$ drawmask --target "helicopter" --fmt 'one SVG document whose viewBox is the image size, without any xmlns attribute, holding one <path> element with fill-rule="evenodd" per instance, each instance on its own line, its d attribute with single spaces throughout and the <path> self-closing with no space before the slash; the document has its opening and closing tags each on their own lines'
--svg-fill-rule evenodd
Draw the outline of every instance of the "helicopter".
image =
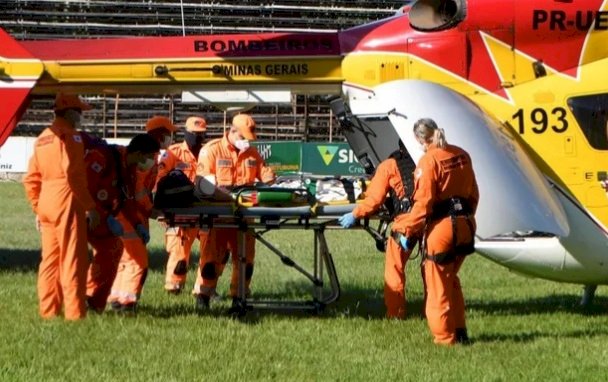
<svg viewBox="0 0 608 382">
<path fill-rule="evenodd" d="M 466 149 L 472 157 L 481 194 L 477 217 L 476 252 L 522 275 L 584 285 L 582 304 L 590 303 L 598 285 L 608 284 L 608 77 L 608 6 L 606 0 L 420 0 L 408 3 L 391 17 L 337 32 L 233 34 L 172 37 L 148 37 L 30 41 L 17 41 L 0 29 L 0 96 L 4 103 L 0 113 L 0 145 L 9 137 L 32 98 L 61 92 L 96 94 L 179 94 L 222 105 L 240 105 L 245 100 L 263 100 L 279 93 L 331 95 L 331 104 L 351 148 L 367 173 L 372 174 L 377 165 L 403 142 L 414 162 L 423 155 L 412 133 L 413 122 L 422 117 L 432 118 L 445 130 L 448 141 Z"/>
</svg>

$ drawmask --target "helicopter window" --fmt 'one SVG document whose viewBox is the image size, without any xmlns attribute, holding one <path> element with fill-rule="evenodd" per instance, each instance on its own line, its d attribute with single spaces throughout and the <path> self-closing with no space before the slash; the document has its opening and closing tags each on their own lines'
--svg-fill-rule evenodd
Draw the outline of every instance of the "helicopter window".
<svg viewBox="0 0 608 382">
<path fill-rule="evenodd" d="M 453 27 L 465 18 L 465 6 L 466 0 L 419 0 L 413 4 L 409 12 L 409 18 L 410 24 L 414 29 L 422 31 L 436 31 L 448 29 Z"/>
<path fill-rule="evenodd" d="M 594 149 L 601 150 L 608 150 L 608 94 L 591 95 L 575 97 L 569 99 L 568 104 L 571 111 L 574 115 L 584 134 L 589 143 Z"/>
</svg>

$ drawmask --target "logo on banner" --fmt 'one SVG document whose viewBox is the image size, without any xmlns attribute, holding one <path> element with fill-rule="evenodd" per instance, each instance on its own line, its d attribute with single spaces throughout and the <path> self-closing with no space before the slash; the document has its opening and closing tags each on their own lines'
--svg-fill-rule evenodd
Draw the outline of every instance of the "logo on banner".
<svg viewBox="0 0 608 382">
<path fill-rule="evenodd" d="M 318 146 L 317 148 L 324 162 L 327 166 L 329 166 L 338 150 L 338 146 Z"/>
<path fill-rule="evenodd" d="M 261 157 L 266 161 L 272 156 L 272 145 L 268 144 L 264 144 L 266 145 L 259 145 L 258 144 L 257 149 Z"/>
</svg>

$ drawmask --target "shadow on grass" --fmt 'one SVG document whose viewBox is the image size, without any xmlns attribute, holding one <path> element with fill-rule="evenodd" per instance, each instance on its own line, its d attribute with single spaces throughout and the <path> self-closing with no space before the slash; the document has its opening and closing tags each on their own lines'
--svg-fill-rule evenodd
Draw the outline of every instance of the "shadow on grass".
<svg viewBox="0 0 608 382">
<path fill-rule="evenodd" d="M 593 301 L 593 305 L 584 307 L 580 305 L 581 295 L 565 294 L 560 294 L 519 300 L 495 301 L 466 300 L 467 311 L 476 311 L 495 316 L 500 315 L 514 315 L 518 316 L 538 314 L 569 313 L 585 315 L 604 315 L 608 314 L 608 298 L 604 297 L 596 296 Z"/>
<path fill-rule="evenodd" d="M 214 306 L 210 309 L 202 311 L 197 309 L 194 298 L 190 299 L 186 299 L 177 303 L 173 303 L 169 305 L 151 305 L 141 304 L 138 308 L 138 314 L 147 315 L 155 318 L 168 319 L 177 317 L 200 316 L 209 316 L 218 318 L 226 316 L 226 309 L 221 306 Z"/>
<path fill-rule="evenodd" d="M 566 331 L 557 333 L 553 332 L 542 332 L 537 330 L 529 332 L 511 333 L 483 334 L 475 335 L 472 339 L 473 343 L 508 342 L 523 343 L 532 342 L 544 338 L 564 339 L 565 338 L 591 338 L 608 335 L 608 330 L 604 328 L 596 328 L 591 330 L 582 330 Z"/>
<path fill-rule="evenodd" d="M 466 299 L 467 311 L 495 316 L 517 316 L 562 313 L 578 314 L 584 316 L 608 316 L 608 297 L 597 296 L 590 307 L 580 307 L 580 295 L 572 294 L 556 294 L 546 296 L 513 300 L 492 300 Z M 346 317 L 358 317 L 368 319 L 384 319 L 385 313 L 382 290 L 342 284 L 340 297 L 337 302 L 328 305 L 316 316 L 321 318 Z M 0 271 L 6 270 L 25 273 L 37 271 L 40 260 L 40 250 L 8 249 L 0 248 Z M 280 290 L 271 292 L 255 291 L 254 297 L 259 301 L 270 300 L 280 301 L 291 300 L 305 301 L 311 299 L 311 284 L 300 280 L 282 285 Z M 182 303 L 162 306 L 141 307 L 142 313 L 158 317 L 169 317 L 199 314 L 194 307 L 194 300 L 187 299 Z M 267 314 L 306 318 L 312 316 L 311 310 L 256 309 L 249 315 L 260 318 Z M 164 273 L 167 253 L 161 248 L 151 248 L 149 265 L 151 270 Z M 407 306 L 408 318 L 422 318 L 423 309 L 421 296 L 409 296 Z M 224 315 L 229 305 L 229 298 L 225 298 L 223 302 L 209 312 L 201 313 L 220 316 Z M 193 268 L 198 262 L 198 256 L 193 255 L 190 263 Z"/>
<path fill-rule="evenodd" d="M 313 309 L 311 305 L 310 285 L 303 282 L 290 282 L 283 290 L 274 292 L 254 291 L 253 298 L 248 301 L 256 304 L 252 311 L 248 311 L 242 322 L 247 323 L 255 323 L 267 316 L 285 316 L 291 318 L 308 318 L 329 319 L 338 317 L 349 318 L 363 318 L 369 320 L 381 320 L 385 318 L 385 310 L 382 291 L 346 285 L 343 284 L 339 300 L 319 310 Z M 608 312 L 608 297 L 596 297 L 592 306 L 582 308 L 579 304 L 580 297 L 576 295 L 568 295 L 564 294 L 520 300 L 494 301 L 483 301 L 475 300 L 467 301 L 467 311 L 490 316 L 520 316 L 544 314 L 567 313 L 585 316 L 606 316 Z M 230 305 L 230 297 L 226 297 L 219 303 L 212 303 L 212 309 L 201 313 L 195 309 L 194 299 L 187 299 L 171 305 L 143 307 L 141 311 L 156 317 L 165 318 L 198 314 L 222 317 L 228 316 L 227 311 Z M 414 295 L 409 298 L 407 304 L 407 319 L 423 319 L 423 297 Z M 511 335 L 506 335 L 505 340 L 522 341 L 529 335 L 534 335 L 534 333 L 516 333 Z M 496 341 L 501 339 L 488 336 L 479 338 L 485 341 Z M 278 304 L 264 307 L 258 305 L 270 302 L 278 302 Z M 300 306 L 294 309 L 286 309 L 286 305 Z"/>
<path fill-rule="evenodd" d="M 163 249 L 155 247 L 155 248 L 148 248 L 149 254 L 149 258 L 148 265 L 149 271 L 158 271 L 164 273 L 166 268 L 166 265 L 168 257 L 167 252 Z M 190 260 L 190 264 L 198 264 L 198 256 L 192 256 Z"/>
<path fill-rule="evenodd" d="M 158 271 L 164 273 L 166 269 L 167 259 L 168 261 L 168 254 L 164 249 L 156 247 L 148 248 L 149 256 L 148 267 L 150 271 Z M 199 253 L 192 253 L 189 260 L 189 268 L 190 270 L 198 266 L 199 258 Z"/>
<path fill-rule="evenodd" d="M 40 250 L 9 249 L 0 248 L 0 270 L 8 270 L 18 272 L 26 272 L 37 271 L 40 263 L 41 254 Z M 153 271 L 159 271 L 164 272 L 166 264 L 167 256 L 166 252 L 163 250 L 157 250 L 155 249 L 150 251 L 149 262 L 149 268 Z M 191 264 L 198 264 L 198 256 L 193 255 L 191 259 Z"/>
<path fill-rule="evenodd" d="M 596 296 L 592 305 L 584 307 L 580 305 L 580 296 L 573 294 L 554 294 L 545 296 L 526 299 L 493 301 L 471 300 L 466 300 L 466 308 L 469 313 L 474 312 L 492 316 L 518 316 L 566 313 L 584 316 L 608 316 L 608 297 Z M 319 317 L 359 317 L 369 319 L 385 319 L 385 309 L 382 290 L 364 288 L 342 284 L 340 297 L 336 302 L 329 304 L 320 312 Z M 275 292 L 254 291 L 254 299 L 260 302 L 271 300 L 283 302 L 296 299 L 300 301 L 313 299 L 310 294 L 311 286 L 303 282 L 291 282 L 283 286 L 282 290 Z M 423 300 L 421 295 L 410 295 L 407 302 L 407 319 L 424 318 Z M 261 313 L 282 314 L 292 315 L 298 310 L 288 311 L 281 309 L 258 309 Z M 304 317 L 311 315 L 304 313 Z"/>
<path fill-rule="evenodd" d="M 293 281 L 282 285 L 283 289 L 279 291 L 258 291 L 254 289 L 254 295 L 247 301 L 254 306 L 241 319 L 242 323 L 255 324 L 266 317 L 279 316 L 306 319 L 313 317 L 320 319 L 329 319 L 339 317 L 347 318 L 352 317 L 363 318 L 369 320 L 381 320 L 385 318 L 385 310 L 382 291 L 347 286 L 342 288 L 338 301 L 323 306 L 314 302 L 311 292 L 311 285 L 304 282 Z M 161 318 L 169 318 L 179 316 L 196 315 L 226 317 L 230 316 L 227 312 L 232 300 L 229 296 L 225 296 L 220 302 L 212 302 L 210 310 L 199 312 L 195 307 L 195 298 L 176 296 L 177 301 L 162 305 L 142 305 L 140 311 L 151 316 Z M 414 297 L 407 302 L 408 318 L 421 319 L 422 299 Z"/>
<path fill-rule="evenodd" d="M 9 270 L 13 272 L 20 272 L 25 273 L 37 271 L 39 266 L 41 253 L 40 250 L 9 249 L 8 249 L 0 248 L 0 270 Z"/>
</svg>

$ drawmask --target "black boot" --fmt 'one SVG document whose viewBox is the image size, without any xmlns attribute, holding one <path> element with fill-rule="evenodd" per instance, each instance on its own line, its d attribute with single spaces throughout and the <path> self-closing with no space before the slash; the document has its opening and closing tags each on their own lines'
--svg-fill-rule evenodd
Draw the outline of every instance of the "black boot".
<svg viewBox="0 0 608 382">
<path fill-rule="evenodd" d="M 93 305 L 95 305 L 93 302 L 93 298 L 87 295 L 85 303 L 87 311 L 87 312 L 92 313 L 100 314 L 103 313 L 103 308 L 97 308 Z"/>
<path fill-rule="evenodd" d="M 122 304 L 122 309 L 121 307 L 120 313 L 126 316 L 135 316 L 137 312 L 137 302 L 134 302 L 130 303 Z"/>
<path fill-rule="evenodd" d="M 196 306 L 197 310 L 201 311 L 205 311 L 210 309 L 210 297 L 206 295 L 202 294 L 198 294 L 197 296 L 196 294 Z"/>
<path fill-rule="evenodd" d="M 471 342 L 468 336 L 467 329 L 468 328 L 456 328 L 455 333 L 456 339 L 456 343 L 459 344 L 465 345 L 469 345 L 472 343 Z"/>
<path fill-rule="evenodd" d="M 110 306 L 113 312 L 119 313 L 122 309 L 122 304 L 117 301 L 112 301 L 110 304 Z"/>
<path fill-rule="evenodd" d="M 241 313 L 242 309 L 242 305 L 240 299 L 236 297 L 232 297 L 232 301 L 231 306 L 228 310 L 228 314 L 233 315 L 237 315 Z"/>
<path fill-rule="evenodd" d="M 247 306 L 246 301 L 241 299 L 237 297 L 233 297 L 231 306 L 228 310 L 228 314 L 236 318 L 241 318 L 245 316 L 248 310 L 252 308 Z"/>
</svg>

